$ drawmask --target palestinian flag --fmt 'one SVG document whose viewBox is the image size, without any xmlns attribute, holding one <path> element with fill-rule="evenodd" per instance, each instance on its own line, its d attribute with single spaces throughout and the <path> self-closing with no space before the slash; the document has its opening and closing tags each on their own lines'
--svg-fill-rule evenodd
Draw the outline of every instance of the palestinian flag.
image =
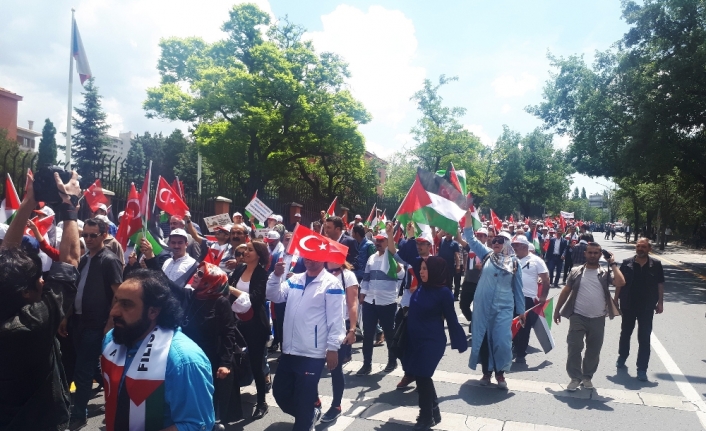
<svg viewBox="0 0 706 431">
<path fill-rule="evenodd" d="M 390 279 L 397 280 L 397 263 L 392 254 L 386 248 L 384 259 L 381 266 L 381 271 L 387 274 Z"/>
<path fill-rule="evenodd" d="M 265 227 L 260 221 L 256 220 L 255 221 L 255 228 L 260 229 L 264 228 Z M 244 210 L 245 215 L 248 220 L 252 217 L 252 212 L 251 214 L 248 210 Z M 251 197 L 251 201 L 257 198 L 257 193 L 258 191 L 256 190 L 252 198 Z"/>
<path fill-rule="evenodd" d="M 415 180 L 402 203 L 395 216 L 404 226 L 411 221 L 440 228 L 447 232 L 455 233 L 458 228 L 460 219 L 464 217 L 466 210 L 462 209 L 466 206 L 466 197 L 452 184 L 442 177 L 418 167 Z"/>
<path fill-rule="evenodd" d="M 379 217 L 374 225 L 375 226 L 377 226 L 378 230 L 384 230 L 386 225 L 387 221 L 385 213 L 386 210 L 383 210 L 383 211 L 380 217 Z"/>
<path fill-rule="evenodd" d="M 540 307 L 535 307 L 533 311 L 539 315 L 539 317 L 533 326 L 533 329 L 538 340 L 545 354 L 552 350 L 555 345 L 551 332 L 552 319 L 553 317 L 554 297 Z"/>
<path fill-rule="evenodd" d="M 449 166 L 447 170 L 441 170 L 437 171 L 437 175 L 439 175 L 443 177 L 457 188 L 461 193 L 465 195 L 468 193 L 467 189 L 466 174 L 465 170 L 455 170 L 452 163 L 449 161 Z"/>
<path fill-rule="evenodd" d="M 473 230 L 476 231 L 481 228 L 482 228 L 482 223 L 479 216 L 478 212 L 474 206 L 471 206 L 472 226 Z"/>
<path fill-rule="evenodd" d="M 366 227 L 370 227 L 373 221 L 377 214 L 376 207 L 376 203 L 375 203 L 369 215 L 364 224 Z"/>
<path fill-rule="evenodd" d="M 541 247 L 539 242 L 538 237 L 537 229 L 535 228 L 532 232 L 532 242 L 535 250 L 535 254 L 539 256 L 541 256 Z"/>
<path fill-rule="evenodd" d="M 146 236 L 145 236 L 148 241 L 152 246 L 154 255 L 156 256 L 162 252 L 163 250 L 162 244 L 156 239 L 152 235 L 148 230 L 140 230 L 132 236 L 130 238 L 133 244 L 136 244 L 136 250 L 139 249 L 139 245 L 144 234 L 146 231 Z"/>
<path fill-rule="evenodd" d="M 10 224 L 15 213 L 19 208 L 20 204 L 20 200 L 11 177 L 9 173 L 6 174 L 5 189 L 5 197 L 0 204 L 0 223 Z"/>
<path fill-rule="evenodd" d="M 336 216 L 335 211 L 337 203 L 337 196 L 336 196 L 326 212 L 326 218 Z"/>
</svg>

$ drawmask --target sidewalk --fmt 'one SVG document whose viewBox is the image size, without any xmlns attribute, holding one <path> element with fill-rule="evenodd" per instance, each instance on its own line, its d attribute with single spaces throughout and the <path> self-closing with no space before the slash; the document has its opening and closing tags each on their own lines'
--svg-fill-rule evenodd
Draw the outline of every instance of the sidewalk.
<svg viewBox="0 0 706 431">
<path fill-rule="evenodd" d="M 706 275 L 706 250 L 702 249 L 695 249 L 684 246 L 677 243 L 669 243 L 665 246 L 665 250 L 659 250 L 657 246 L 653 246 L 653 250 L 652 253 L 658 256 L 663 256 L 671 260 L 681 264 L 703 275 Z M 619 237 L 624 240 L 624 234 L 618 233 L 616 235 L 616 239 Z"/>
</svg>

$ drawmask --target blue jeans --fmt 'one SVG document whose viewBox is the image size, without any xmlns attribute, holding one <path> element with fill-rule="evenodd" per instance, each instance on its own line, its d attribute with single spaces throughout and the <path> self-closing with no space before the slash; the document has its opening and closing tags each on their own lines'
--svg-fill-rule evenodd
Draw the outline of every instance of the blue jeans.
<svg viewBox="0 0 706 431">
<path fill-rule="evenodd" d="M 317 399 L 318 385 L 325 360 L 324 358 L 311 358 L 286 354 L 282 354 L 273 383 L 273 395 L 279 407 L 286 413 L 294 417 L 295 421 L 292 431 L 309 431 L 312 427 L 314 416 L 314 405 Z"/>
<path fill-rule="evenodd" d="M 340 407 L 342 399 L 345 384 L 344 375 L 342 370 L 343 364 L 343 360 L 351 356 L 352 346 L 347 344 L 342 344 L 338 351 L 338 364 L 336 368 L 330 372 L 332 382 L 333 396 L 332 407 Z M 350 329 L 350 321 L 346 319 L 346 330 Z"/>
<path fill-rule="evenodd" d="M 394 335 L 394 326 L 395 314 L 397 310 L 397 304 L 393 303 L 388 305 L 374 305 L 363 301 L 363 324 L 364 328 L 371 328 L 375 327 L 378 321 L 382 327 L 387 345 L 388 353 L 388 362 L 396 362 L 396 358 L 390 346 Z M 375 332 L 370 330 L 365 330 L 363 336 L 363 357 L 365 366 L 372 364 L 372 356 L 374 344 Z"/>
<path fill-rule="evenodd" d="M 76 389 L 73 399 L 71 414 L 72 419 L 82 419 L 87 417 L 87 405 L 90 399 L 92 384 L 95 372 L 99 364 L 99 359 L 102 351 L 103 329 L 86 328 L 81 325 L 81 316 L 74 316 L 70 319 L 71 324 L 69 329 L 73 337 L 76 356 L 76 363 L 74 371 L 74 381 Z"/>
</svg>

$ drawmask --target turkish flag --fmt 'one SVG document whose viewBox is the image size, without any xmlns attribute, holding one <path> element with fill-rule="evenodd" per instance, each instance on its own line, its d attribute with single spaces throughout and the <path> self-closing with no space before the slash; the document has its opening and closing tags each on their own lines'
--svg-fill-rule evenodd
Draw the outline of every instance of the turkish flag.
<svg viewBox="0 0 706 431">
<path fill-rule="evenodd" d="M 514 223 L 514 218 L 512 214 L 509 217 L 509 222 Z"/>
<path fill-rule="evenodd" d="M 502 222 L 491 208 L 490 210 L 491 216 L 491 220 L 493 225 L 498 232 L 499 233 L 502 229 Z"/>
<path fill-rule="evenodd" d="M 131 187 L 127 198 L 127 202 L 125 210 L 125 213 L 131 212 L 133 216 L 137 217 L 141 217 L 140 208 L 141 210 L 140 201 L 140 196 L 136 189 L 134 183 L 131 183 Z"/>
<path fill-rule="evenodd" d="M 173 190 L 169 184 L 160 175 L 158 183 L 157 192 L 155 198 L 157 206 L 168 214 L 184 217 L 189 208 L 179 196 L 177 192 Z"/>
<path fill-rule="evenodd" d="M 31 220 L 36 226 L 40 233 L 41 237 L 44 237 L 52 226 L 54 219 L 54 214 L 49 216 L 45 216 L 40 219 L 39 216 L 34 216 Z M 25 228 L 25 235 L 31 236 L 32 232 L 30 228 Z M 37 238 L 38 241 L 41 241 L 41 238 Z"/>
<path fill-rule="evenodd" d="M 89 206 L 93 212 L 97 211 L 99 206 L 101 203 L 107 205 L 109 204 L 109 200 L 104 195 L 100 179 L 96 179 L 96 180 L 84 193 L 84 197 Z"/>
<path fill-rule="evenodd" d="M 560 222 L 559 220 L 561 230 L 564 232 L 566 232 L 566 222 L 563 216 L 564 215 L 560 215 Z"/>
<path fill-rule="evenodd" d="M 348 247 L 341 244 L 315 232 L 300 224 L 295 228 L 287 253 L 292 255 L 296 250 L 302 258 L 320 262 L 328 262 L 341 264 L 345 263 L 348 251 Z"/>
<path fill-rule="evenodd" d="M 120 243 L 124 250 L 127 248 L 128 239 L 140 230 L 143 226 L 141 217 L 133 212 L 133 209 L 128 207 L 119 221 L 119 225 L 118 230 L 115 236 L 116 241 Z M 139 247 L 139 243 L 135 246 Z"/>
</svg>

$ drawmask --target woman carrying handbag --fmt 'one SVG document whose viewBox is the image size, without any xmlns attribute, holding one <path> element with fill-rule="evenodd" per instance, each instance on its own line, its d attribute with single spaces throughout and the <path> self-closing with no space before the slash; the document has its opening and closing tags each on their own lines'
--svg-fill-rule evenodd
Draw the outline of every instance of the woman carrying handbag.
<svg viewBox="0 0 706 431">
<path fill-rule="evenodd" d="M 266 269 L 270 262 L 270 256 L 268 247 L 263 241 L 255 240 L 248 243 L 238 264 L 233 271 L 229 280 L 229 289 L 232 308 L 239 320 L 238 327 L 244 338 L 248 349 L 248 355 L 257 391 L 257 404 L 251 419 L 258 420 L 268 413 L 268 406 L 265 400 L 270 376 L 264 374 L 262 364 L 271 332 L 270 322 L 265 308 L 266 296 L 266 286 L 268 275 Z"/>
</svg>

